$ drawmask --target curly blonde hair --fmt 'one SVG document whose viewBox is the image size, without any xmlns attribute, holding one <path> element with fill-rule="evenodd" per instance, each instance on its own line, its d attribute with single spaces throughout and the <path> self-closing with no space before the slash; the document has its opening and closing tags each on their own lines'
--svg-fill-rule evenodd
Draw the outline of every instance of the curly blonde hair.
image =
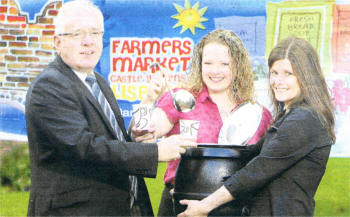
<svg viewBox="0 0 350 217">
<path fill-rule="evenodd" d="M 192 92 L 196 97 L 200 93 L 202 89 L 204 84 L 202 76 L 202 62 L 203 48 L 208 44 L 213 42 L 218 43 L 224 45 L 228 47 L 229 53 L 231 59 L 231 63 L 233 76 L 233 80 L 231 84 L 232 93 L 230 92 L 232 101 L 239 103 L 246 102 L 253 102 L 254 86 L 254 76 L 252 72 L 251 65 L 248 55 L 248 53 L 239 37 L 236 36 L 232 31 L 226 30 L 214 30 L 202 38 L 195 48 L 192 58 L 191 69 L 190 74 L 186 82 L 181 86 Z"/>
</svg>

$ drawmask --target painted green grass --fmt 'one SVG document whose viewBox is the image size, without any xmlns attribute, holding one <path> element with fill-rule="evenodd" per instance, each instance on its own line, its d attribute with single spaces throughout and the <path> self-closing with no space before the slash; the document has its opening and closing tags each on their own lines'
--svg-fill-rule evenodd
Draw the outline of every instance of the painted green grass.
<svg viewBox="0 0 350 217">
<path fill-rule="evenodd" d="M 350 216 L 350 158 L 330 158 L 325 175 L 317 192 L 315 198 L 316 201 L 315 216 Z M 6 192 L 1 189 L 0 198 L 0 216 L 26 216 L 29 193 L 27 192 Z M 146 181 L 150 194 L 154 212 L 156 215 L 160 201 L 161 193 L 163 189 L 163 175 L 166 167 L 166 163 L 160 163 L 158 170 L 158 174 L 156 179 L 146 179 Z"/>
</svg>

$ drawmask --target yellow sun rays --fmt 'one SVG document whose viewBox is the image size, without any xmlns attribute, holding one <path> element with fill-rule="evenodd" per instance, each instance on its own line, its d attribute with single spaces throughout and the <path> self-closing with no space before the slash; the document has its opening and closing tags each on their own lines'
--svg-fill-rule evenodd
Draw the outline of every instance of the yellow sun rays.
<svg viewBox="0 0 350 217">
<path fill-rule="evenodd" d="M 206 21 L 209 19 L 203 17 L 203 16 L 207 9 L 207 7 L 199 9 L 199 2 L 197 2 L 192 8 L 188 0 L 185 0 L 185 8 L 175 3 L 173 4 L 176 9 L 178 13 L 178 14 L 172 16 L 170 17 L 178 20 L 178 22 L 172 27 L 175 28 L 182 26 L 181 33 L 185 32 L 189 28 L 193 35 L 195 35 L 195 28 L 205 29 L 205 27 L 200 23 Z"/>
</svg>

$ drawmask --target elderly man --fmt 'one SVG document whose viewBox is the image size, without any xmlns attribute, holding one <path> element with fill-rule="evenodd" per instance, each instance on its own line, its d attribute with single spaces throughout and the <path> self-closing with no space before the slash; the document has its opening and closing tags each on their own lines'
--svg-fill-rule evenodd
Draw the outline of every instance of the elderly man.
<svg viewBox="0 0 350 217">
<path fill-rule="evenodd" d="M 196 142 L 177 136 L 171 137 L 156 143 L 140 143 L 132 142 L 125 129 L 122 117 L 113 94 L 106 81 L 97 73 L 93 70 L 98 62 L 102 52 L 102 38 L 104 30 L 103 16 L 100 10 L 90 2 L 86 0 L 76 0 L 65 3 L 60 10 L 56 20 L 56 28 L 54 43 L 58 55 L 54 61 L 48 65 L 32 84 L 27 94 L 26 107 L 26 116 L 31 164 L 31 188 L 28 212 L 28 216 L 120 216 L 143 215 L 149 216 L 153 214 L 143 177 L 156 177 L 158 161 L 167 161 L 179 158 L 181 153 L 185 152 L 185 146 L 196 146 Z"/>
</svg>

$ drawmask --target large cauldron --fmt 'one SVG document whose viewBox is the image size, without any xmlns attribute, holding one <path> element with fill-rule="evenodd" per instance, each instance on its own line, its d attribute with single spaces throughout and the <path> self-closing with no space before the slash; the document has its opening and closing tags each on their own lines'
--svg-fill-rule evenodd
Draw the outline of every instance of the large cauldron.
<svg viewBox="0 0 350 217">
<path fill-rule="evenodd" d="M 179 204 L 179 201 L 183 199 L 190 199 L 199 200 L 207 196 L 222 186 L 224 181 L 230 177 L 234 172 L 240 169 L 253 157 L 251 152 L 244 146 L 219 146 L 212 145 L 214 147 L 200 147 L 187 149 L 186 153 L 182 154 L 180 162 L 176 173 L 174 195 L 174 203 L 175 213 L 178 214 L 182 212 L 186 209 L 186 206 Z M 246 207 L 247 200 L 243 199 L 237 199 L 229 203 L 223 205 L 212 211 L 209 215 L 214 216 L 235 216 L 246 215 L 248 211 Z"/>
</svg>

